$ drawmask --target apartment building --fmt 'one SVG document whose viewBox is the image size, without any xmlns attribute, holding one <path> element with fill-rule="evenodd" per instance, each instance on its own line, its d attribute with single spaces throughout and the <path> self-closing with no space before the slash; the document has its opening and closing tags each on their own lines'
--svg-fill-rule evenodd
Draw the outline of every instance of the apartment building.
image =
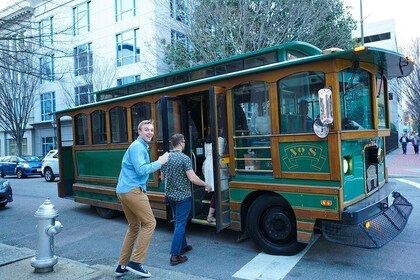
<svg viewBox="0 0 420 280">
<path fill-rule="evenodd" d="M 39 49 L 33 59 L 38 63 L 41 79 L 37 90 L 34 109 L 24 136 L 22 154 L 44 155 L 56 146 L 56 134 L 54 118 L 54 112 L 74 106 L 95 102 L 95 97 L 92 93 L 99 90 L 124 84 L 166 73 L 168 68 L 164 62 L 162 40 L 168 41 L 180 39 L 185 41 L 185 37 L 177 30 L 177 26 L 184 23 L 186 8 L 185 0 L 66 0 L 54 1 L 29 0 L 19 1 L 0 11 L 0 19 L 6 19 L 11 22 L 31 21 L 32 27 L 27 33 L 37 38 Z M 0 156 L 16 153 L 16 144 L 7 131 L 0 131 Z M 63 140 L 71 142 L 71 133 L 69 125 L 61 131 Z"/>
</svg>

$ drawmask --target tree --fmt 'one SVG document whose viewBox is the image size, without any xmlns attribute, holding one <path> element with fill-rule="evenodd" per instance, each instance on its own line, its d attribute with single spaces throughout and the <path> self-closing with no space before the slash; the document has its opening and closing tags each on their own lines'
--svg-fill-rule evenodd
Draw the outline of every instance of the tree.
<svg viewBox="0 0 420 280">
<path fill-rule="evenodd" d="M 0 128 L 4 131 L 8 132 L 16 142 L 18 153 L 20 156 L 22 153 L 22 140 L 28 124 L 34 106 L 35 94 L 38 88 L 40 78 L 35 75 L 31 75 L 33 58 L 25 52 L 24 52 L 19 55 L 17 66 L 14 62 L 18 58 L 11 56 L 1 57 L 0 62 L 0 76 L 2 77 L 2 81 L 0 84 Z M 24 46 L 27 50 L 30 46 L 23 43 Z"/>
<path fill-rule="evenodd" d="M 412 73 L 408 76 L 399 80 L 399 89 L 393 91 L 397 92 L 401 92 L 404 98 L 406 107 L 406 111 L 410 114 L 413 121 L 413 127 L 418 128 L 420 121 L 420 67 L 418 63 L 414 65 L 414 69 Z M 411 43 L 404 52 L 408 55 L 416 62 L 420 61 L 420 37 L 416 37 Z"/>
<path fill-rule="evenodd" d="M 343 5 L 342 1 L 328 0 L 267 0 L 263 1 L 247 0 L 190 0 L 187 5 L 179 5 L 174 9 L 174 3 L 183 3 L 183 1 L 172 1 L 171 9 L 172 17 L 176 19 L 177 25 L 171 25 L 172 33 L 171 42 L 163 41 L 166 51 L 166 63 L 174 70 L 212 61 L 292 41 L 304 41 L 315 45 L 322 49 L 332 47 L 347 48 L 352 47 L 355 43 L 351 38 L 351 32 L 355 27 L 355 23 L 350 14 Z"/>
</svg>

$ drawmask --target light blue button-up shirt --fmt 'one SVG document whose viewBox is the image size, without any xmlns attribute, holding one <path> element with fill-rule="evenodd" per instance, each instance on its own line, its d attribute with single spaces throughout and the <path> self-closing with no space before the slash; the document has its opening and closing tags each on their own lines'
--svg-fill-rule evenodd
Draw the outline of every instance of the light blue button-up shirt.
<svg viewBox="0 0 420 280">
<path fill-rule="evenodd" d="M 159 161 L 157 161 L 150 163 L 150 160 L 148 151 L 149 145 L 139 136 L 136 141 L 131 144 L 125 153 L 123 157 L 121 170 L 116 190 L 116 193 L 126 193 L 133 189 L 137 187 L 141 187 L 145 191 L 147 191 L 147 187 L 146 187 L 149 174 L 154 172 L 161 168 L 161 165 Z"/>
</svg>

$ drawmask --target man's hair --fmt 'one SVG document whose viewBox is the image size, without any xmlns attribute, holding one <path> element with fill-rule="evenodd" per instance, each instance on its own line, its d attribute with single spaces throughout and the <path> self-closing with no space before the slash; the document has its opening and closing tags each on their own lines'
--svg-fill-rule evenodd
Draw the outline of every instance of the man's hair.
<svg viewBox="0 0 420 280">
<path fill-rule="evenodd" d="M 179 145 L 183 140 L 184 142 L 184 135 L 182 134 L 174 134 L 171 138 L 170 140 L 172 144 L 173 147 L 175 147 Z"/>
<path fill-rule="evenodd" d="M 142 128 L 142 126 L 150 124 L 153 125 L 153 120 L 144 120 L 140 122 L 138 126 L 138 130 L 141 130 Z"/>
</svg>

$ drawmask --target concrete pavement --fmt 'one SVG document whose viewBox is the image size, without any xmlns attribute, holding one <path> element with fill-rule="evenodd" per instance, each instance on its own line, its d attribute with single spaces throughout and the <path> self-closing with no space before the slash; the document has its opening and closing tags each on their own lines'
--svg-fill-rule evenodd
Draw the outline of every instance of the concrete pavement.
<svg viewBox="0 0 420 280">
<path fill-rule="evenodd" d="M 91 266 L 65 258 L 59 257 L 58 262 L 54 267 L 54 271 L 47 273 L 35 273 L 34 269 L 31 265 L 31 259 L 35 256 L 36 252 L 30 249 L 11 246 L 0 243 L 0 279 L 6 279 L 21 280 L 31 279 L 54 280 L 58 279 L 63 280 L 102 280 L 115 279 L 114 273 L 115 267 L 100 265 L 95 265 Z M 387 155 L 387 163 L 389 177 L 399 178 L 420 177 L 420 155 L 414 154 L 413 147 L 409 144 L 407 154 L 403 155 L 401 149 L 396 150 Z M 204 278 L 173 271 L 153 267 L 149 265 L 147 267 L 151 273 L 153 279 L 161 279 L 182 280 L 186 279 L 197 280 L 211 280 L 208 278 Z M 129 273 L 119 278 L 124 280 L 131 279 L 138 279 L 142 277 Z"/>
</svg>

